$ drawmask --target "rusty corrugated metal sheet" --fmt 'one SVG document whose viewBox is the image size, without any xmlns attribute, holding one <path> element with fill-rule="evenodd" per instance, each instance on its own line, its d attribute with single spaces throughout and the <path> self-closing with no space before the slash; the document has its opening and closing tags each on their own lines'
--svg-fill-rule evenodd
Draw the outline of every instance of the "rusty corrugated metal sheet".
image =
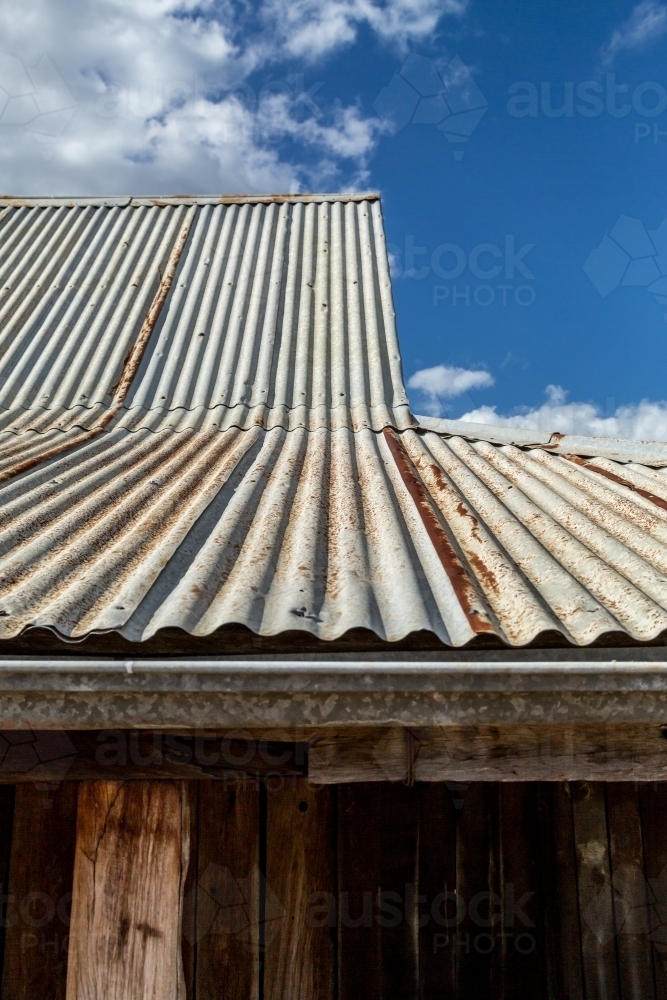
<svg viewBox="0 0 667 1000">
<path fill-rule="evenodd" d="M 460 436 L 472 441 L 482 440 L 495 444 L 511 444 L 525 448 L 541 447 L 554 454 L 566 455 L 575 454 L 582 456 L 600 456 L 621 462 L 634 462 L 659 468 L 667 466 L 667 442 L 595 437 L 504 426 L 473 423 L 419 415 L 414 417 L 420 427 L 447 436 Z"/>
<path fill-rule="evenodd" d="M 518 647 L 551 630 L 582 646 L 611 631 L 647 642 L 667 629 L 667 478 L 659 467 L 664 444 L 636 448 L 630 443 L 575 439 L 444 422 L 419 428 L 407 405 L 401 374 L 379 204 L 376 199 L 316 198 L 126 200 L 0 204 L 2 404 L 5 408 L 0 436 L 0 636 L 11 638 L 30 625 L 49 626 L 68 638 L 109 629 L 140 641 L 169 625 L 200 636 L 233 621 L 266 636 L 297 628 L 329 640 L 359 626 L 391 641 L 425 628 L 455 647 L 487 634 Z"/>
<path fill-rule="evenodd" d="M 88 444 L 42 465 L 0 487 L 0 634 L 10 637 L 30 624 L 50 625 L 68 637 L 111 628 L 134 640 L 145 639 L 164 626 L 178 626 L 196 635 L 208 634 L 226 622 L 239 622 L 266 636 L 297 627 L 329 640 L 354 627 L 367 627 L 390 641 L 417 629 L 430 629 L 446 642 L 459 647 L 482 633 L 494 633 L 513 645 L 525 644 L 542 632 L 555 629 L 577 644 L 587 644 L 605 632 L 624 631 L 635 639 L 650 640 L 667 628 L 667 488 L 646 471 L 598 459 L 601 471 L 546 452 L 413 432 L 262 429 L 127 431 L 118 426 Z"/>
<path fill-rule="evenodd" d="M 216 203 L 181 199 L 163 200 L 158 207 L 147 199 L 124 204 L 58 202 L 48 207 L 12 202 L 0 220 L 0 429 L 46 431 L 52 428 L 93 427 L 111 403 L 125 356 L 135 340 L 178 232 L 187 219 L 189 236 L 171 292 L 123 405 L 127 428 L 161 427 L 166 415 L 174 428 L 219 426 L 354 427 L 412 426 L 402 376 L 379 201 L 375 198 L 339 199 L 323 196 L 319 201 L 302 199 Z"/>
</svg>

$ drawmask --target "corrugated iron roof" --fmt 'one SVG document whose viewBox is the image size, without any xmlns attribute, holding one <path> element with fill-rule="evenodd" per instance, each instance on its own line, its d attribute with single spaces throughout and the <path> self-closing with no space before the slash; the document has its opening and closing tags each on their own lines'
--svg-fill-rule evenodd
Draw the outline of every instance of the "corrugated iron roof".
<svg viewBox="0 0 667 1000">
<path fill-rule="evenodd" d="M 161 427 L 166 415 L 174 429 L 205 426 L 372 427 L 413 425 L 403 384 L 379 200 L 371 198 L 333 200 L 325 195 L 322 200 L 252 202 L 151 204 L 139 199 L 128 205 L 90 203 L 10 204 L 0 219 L 0 429 L 45 431 L 75 426 L 90 427 L 111 407 L 125 357 L 138 334 L 178 234 L 186 238 L 177 273 L 134 378 L 122 402 L 125 427 Z"/>
<path fill-rule="evenodd" d="M 228 622 L 242 623 L 263 636 L 299 628 L 327 640 L 361 626 L 390 641 L 426 628 L 454 647 L 488 634 L 516 647 L 554 630 L 581 646 L 613 631 L 647 642 L 667 630 L 667 475 L 667 446 L 520 432 L 411 417 L 403 386 L 379 202 L 370 196 L 283 198 L 82 201 L 10 201 L 0 218 L 1 404 L 5 409 L 0 437 L 0 637 L 14 637 L 29 625 L 47 626 L 70 638 L 112 629 L 133 640 L 146 639 L 166 626 L 205 636 Z"/>
</svg>

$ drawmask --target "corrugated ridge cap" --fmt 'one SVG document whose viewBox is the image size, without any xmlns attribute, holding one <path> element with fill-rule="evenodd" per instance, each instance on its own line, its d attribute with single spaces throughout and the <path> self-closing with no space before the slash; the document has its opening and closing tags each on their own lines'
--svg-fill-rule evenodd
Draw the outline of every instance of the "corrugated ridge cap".
<svg viewBox="0 0 667 1000">
<path fill-rule="evenodd" d="M 524 448 L 541 448 L 557 454 L 571 454 L 589 457 L 602 457 L 621 462 L 633 462 L 656 467 L 667 466 L 667 442 L 651 441 L 565 434 L 553 432 L 437 418 L 415 414 L 414 418 L 423 429 L 450 437 L 460 437 L 473 441 L 483 441 L 494 444 L 505 445 L 509 444 Z"/>
<path fill-rule="evenodd" d="M 350 193 L 314 193 L 292 194 L 284 193 L 262 194 L 135 196 L 130 195 L 116 196 L 80 196 L 72 197 L 58 196 L 32 197 L 28 196 L 0 195 L 0 207 L 62 207 L 113 206 L 117 207 L 202 205 L 215 204 L 306 203 L 341 202 L 358 202 L 379 200 L 380 196 L 378 192 L 354 192 Z"/>
</svg>

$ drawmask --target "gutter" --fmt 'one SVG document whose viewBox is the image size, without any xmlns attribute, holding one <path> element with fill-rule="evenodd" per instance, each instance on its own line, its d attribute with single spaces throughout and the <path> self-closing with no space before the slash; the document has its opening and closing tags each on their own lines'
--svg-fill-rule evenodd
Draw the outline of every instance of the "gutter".
<svg viewBox="0 0 667 1000">
<path fill-rule="evenodd" d="M 603 660 L 592 662 L 564 658 L 547 663 L 513 660 L 476 659 L 445 662 L 420 658 L 371 660 L 357 659 L 166 659 L 0 658 L 0 729 L 50 729 L 157 728 L 198 729 L 378 726 L 422 727 L 530 725 L 580 725 L 667 724 L 667 659 L 645 660 L 639 654 L 635 660 Z"/>
</svg>

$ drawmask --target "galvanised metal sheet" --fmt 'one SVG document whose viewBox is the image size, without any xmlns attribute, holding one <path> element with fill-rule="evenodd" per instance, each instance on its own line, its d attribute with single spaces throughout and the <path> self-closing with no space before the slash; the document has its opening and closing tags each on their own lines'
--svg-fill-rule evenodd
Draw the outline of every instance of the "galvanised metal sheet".
<svg viewBox="0 0 667 1000">
<path fill-rule="evenodd" d="M 553 454 L 589 456 L 603 456 L 621 462 L 635 462 L 659 468 L 667 467 L 667 442 L 596 437 L 530 429 L 482 424 L 424 416 L 414 416 L 420 427 L 448 436 L 462 436 L 472 441 L 481 440 L 496 444 L 513 444 L 519 447 L 530 448 L 540 446 Z"/>
<path fill-rule="evenodd" d="M 658 482 L 654 470 L 623 466 L 604 459 L 579 462 L 544 452 L 413 431 L 255 428 L 126 431 L 121 426 L 0 485 L 0 636 L 15 636 L 28 625 L 44 625 L 72 638 L 108 628 L 139 641 L 170 625 L 202 636 L 229 622 L 243 623 L 264 636 L 299 628 L 327 640 L 362 626 L 391 641 L 419 629 L 430 629 L 449 645 L 462 646 L 479 634 L 495 634 L 513 646 L 525 644 L 544 631 L 557 630 L 575 644 L 587 644 L 606 632 L 621 632 L 646 642 L 667 629 L 667 481 Z"/>
<path fill-rule="evenodd" d="M 409 413 L 402 378 L 379 203 L 375 195 L 229 198 L 0 200 L 0 637 L 16 636 L 29 625 L 47 626 L 70 638 L 108 629 L 140 641 L 169 626 L 200 636 L 236 621 L 265 636 L 297 628 L 329 640 L 358 627 L 391 641 L 425 628 L 457 648 L 484 634 L 520 647 L 542 633 L 558 632 L 579 646 L 614 631 L 647 642 L 667 630 L 667 456 L 666 445 L 576 438 L 418 418 Z"/>
<path fill-rule="evenodd" d="M 125 358 L 140 330 L 177 234 L 192 209 L 182 205 L 171 210 L 144 206 L 133 209 L 84 205 L 43 208 L 26 206 L 7 209 L 0 219 L 0 428 L 18 430 L 59 426 L 57 419 L 75 407 L 84 426 L 100 408 L 108 407 Z"/>
<path fill-rule="evenodd" d="M 111 402 L 129 348 L 136 338 L 179 231 L 187 226 L 187 242 L 138 370 L 122 403 L 127 428 L 158 427 L 165 418 L 174 429 L 209 427 L 353 427 L 413 426 L 403 382 L 380 207 L 378 197 L 227 199 L 226 203 L 204 199 L 141 200 L 9 201 L 0 216 L 0 428 L 17 431 L 94 426 Z"/>
</svg>

